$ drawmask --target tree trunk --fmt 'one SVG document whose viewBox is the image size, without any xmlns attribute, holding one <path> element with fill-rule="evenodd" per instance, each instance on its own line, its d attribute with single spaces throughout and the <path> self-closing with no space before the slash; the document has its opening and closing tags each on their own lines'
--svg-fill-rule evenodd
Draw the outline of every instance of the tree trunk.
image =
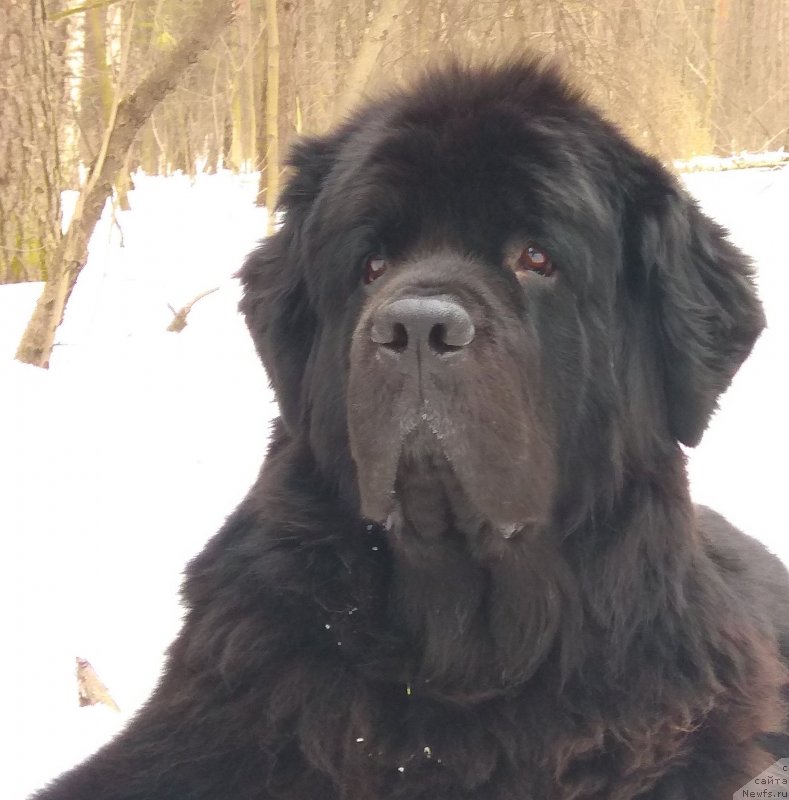
<svg viewBox="0 0 789 800">
<path fill-rule="evenodd" d="M 337 107 L 341 114 L 348 111 L 364 92 L 367 86 L 368 82 L 392 27 L 402 12 L 402 0 L 382 0 L 380 7 L 363 35 L 361 42 L 351 65 L 345 87 Z"/>
<path fill-rule="evenodd" d="M 47 275 L 47 264 L 61 237 L 60 222 L 60 195 L 61 185 L 56 114 L 61 92 L 49 51 L 44 3 L 40 0 L 25 2 L 0 2 L 0 283 L 44 280 Z"/>
<path fill-rule="evenodd" d="M 91 168 L 86 185 L 80 193 L 71 224 L 53 256 L 46 284 L 15 355 L 19 361 L 48 368 L 56 331 L 62 320 L 66 304 L 80 272 L 87 260 L 89 240 L 125 161 L 126 155 L 136 136 L 160 101 L 175 89 L 185 70 L 197 61 L 201 53 L 207 49 L 232 16 L 232 0 L 207 0 L 197 7 L 190 24 L 173 48 L 160 56 L 148 74 L 135 89 L 118 103 L 110 120 L 98 155 Z"/>
<path fill-rule="evenodd" d="M 706 129 L 710 134 L 712 141 L 718 144 L 718 132 L 714 127 L 714 116 L 715 104 L 718 97 L 718 81 L 719 41 L 720 29 L 726 14 L 726 0 L 715 0 L 710 10 L 710 15 L 707 44 L 708 62 L 707 84 L 705 94 L 703 123 Z"/>
<path fill-rule="evenodd" d="M 101 145 L 103 134 L 110 117 L 115 99 L 115 94 L 107 54 L 107 10 L 103 6 L 86 10 L 84 22 L 83 63 L 80 85 L 79 104 L 80 154 L 82 163 L 89 164 L 95 159 Z"/>
<path fill-rule="evenodd" d="M 267 145 L 267 131 L 265 119 L 266 111 L 268 64 L 267 62 L 268 50 L 266 41 L 262 40 L 258 45 L 255 56 L 256 82 L 255 82 L 257 93 L 255 101 L 255 111 L 257 115 L 255 153 L 255 169 L 259 172 L 258 187 L 255 202 L 258 207 L 265 207 L 266 202 L 265 193 L 265 188 L 267 184 L 267 167 L 266 163 Z M 264 16 L 263 25 L 264 30 L 267 23 Z"/>
<path fill-rule="evenodd" d="M 266 0 L 267 63 L 266 98 L 266 155 L 265 174 L 267 178 L 265 193 L 265 203 L 268 214 L 268 232 L 272 232 L 274 228 L 276 203 L 279 192 L 279 89 L 280 55 L 279 31 L 276 0 Z"/>
<path fill-rule="evenodd" d="M 241 99 L 242 113 L 242 147 L 243 161 L 242 166 L 245 171 L 250 164 L 254 167 L 256 157 L 256 142 L 257 138 L 255 104 L 255 61 L 254 57 L 255 43 L 255 19 L 252 9 L 251 0 L 236 0 L 237 8 L 237 19 L 242 61 L 238 78 L 238 87 Z"/>
</svg>

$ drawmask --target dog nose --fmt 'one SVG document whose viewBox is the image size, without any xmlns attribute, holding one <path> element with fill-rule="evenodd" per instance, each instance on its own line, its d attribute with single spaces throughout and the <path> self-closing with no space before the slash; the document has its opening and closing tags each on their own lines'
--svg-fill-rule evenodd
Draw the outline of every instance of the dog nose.
<svg viewBox="0 0 789 800">
<path fill-rule="evenodd" d="M 446 295 L 402 297 L 385 304 L 374 313 L 371 331 L 371 339 L 382 347 L 396 353 L 420 350 L 442 355 L 461 350 L 473 341 L 475 334 L 475 327 L 467 311 L 454 299 Z"/>
</svg>

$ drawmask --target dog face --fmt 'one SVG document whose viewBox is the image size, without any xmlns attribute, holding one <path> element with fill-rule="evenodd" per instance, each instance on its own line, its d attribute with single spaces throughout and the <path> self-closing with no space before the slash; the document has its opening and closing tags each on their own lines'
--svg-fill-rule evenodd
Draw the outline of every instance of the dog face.
<svg viewBox="0 0 789 800">
<path fill-rule="evenodd" d="M 293 174 L 282 196 L 283 224 L 248 260 L 241 273 L 246 292 L 241 306 L 278 397 L 287 434 L 306 443 L 325 476 L 338 476 L 336 489 L 364 515 L 383 524 L 398 520 L 428 539 L 458 530 L 473 548 L 560 523 L 566 529 L 615 491 L 633 463 L 658 469 L 662 459 L 680 443 L 697 445 L 720 396 L 764 326 L 746 260 L 658 163 L 637 150 L 548 69 L 526 62 L 504 68 L 472 71 L 457 67 L 426 77 L 418 87 L 365 106 L 333 135 L 301 142 L 292 153 Z"/>
</svg>

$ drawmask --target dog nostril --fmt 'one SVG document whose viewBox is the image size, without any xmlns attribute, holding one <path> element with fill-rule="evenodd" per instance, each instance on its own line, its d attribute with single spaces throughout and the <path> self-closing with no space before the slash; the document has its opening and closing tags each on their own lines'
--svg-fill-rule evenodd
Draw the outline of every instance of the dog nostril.
<svg viewBox="0 0 789 800">
<path fill-rule="evenodd" d="M 440 306 L 439 321 L 435 322 L 430 331 L 429 344 L 434 351 L 440 353 L 448 353 L 457 351 L 466 347 L 474 340 L 476 333 L 475 327 L 470 316 L 462 306 L 456 303 L 445 303 Z"/>
<path fill-rule="evenodd" d="M 376 321 L 371 330 L 371 339 L 377 344 L 382 347 L 398 353 L 402 352 L 408 347 L 409 339 L 407 329 L 403 323 L 384 319 L 385 320 Z"/>
<path fill-rule="evenodd" d="M 391 341 L 380 343 L 385 347 L 401 354 L 408 347 L 408 335 L 407 330 L 402 323 L 395 323 L 393 326 Z"/>
<path fill-rule="evenodd" d="M 462 349 L 468 342 L 461 344 L 451 344 L 447 332 L 447 328 L 442 322 L 433 326 L 430 332 L 428 341 L 431 349 L 438 354 L 442 354 L 456 351 Z"/>
</svg>

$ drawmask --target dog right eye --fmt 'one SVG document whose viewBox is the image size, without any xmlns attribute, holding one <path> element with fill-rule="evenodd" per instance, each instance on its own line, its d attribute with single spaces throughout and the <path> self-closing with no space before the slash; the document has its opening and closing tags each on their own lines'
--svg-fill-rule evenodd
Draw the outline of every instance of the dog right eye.
<svg viewBox="0 0 789 800">
<path fill-rule="evenodd" d="M 384 257 L 378 254 L 372 254 L 365 259 L 364 268 L 364 283 L 368 285 L 384 274 L 389 264 Z"/>
<path fill-rule="evenodd" d="M 515 265 L 517 270 L 535 272 L 543 276 L 547 277 L 553 274 L 554 270 L 554 266 L 551 258 L 548 253 L 530 241 L 521 251 L 516 261 Z"/>
</svg>

